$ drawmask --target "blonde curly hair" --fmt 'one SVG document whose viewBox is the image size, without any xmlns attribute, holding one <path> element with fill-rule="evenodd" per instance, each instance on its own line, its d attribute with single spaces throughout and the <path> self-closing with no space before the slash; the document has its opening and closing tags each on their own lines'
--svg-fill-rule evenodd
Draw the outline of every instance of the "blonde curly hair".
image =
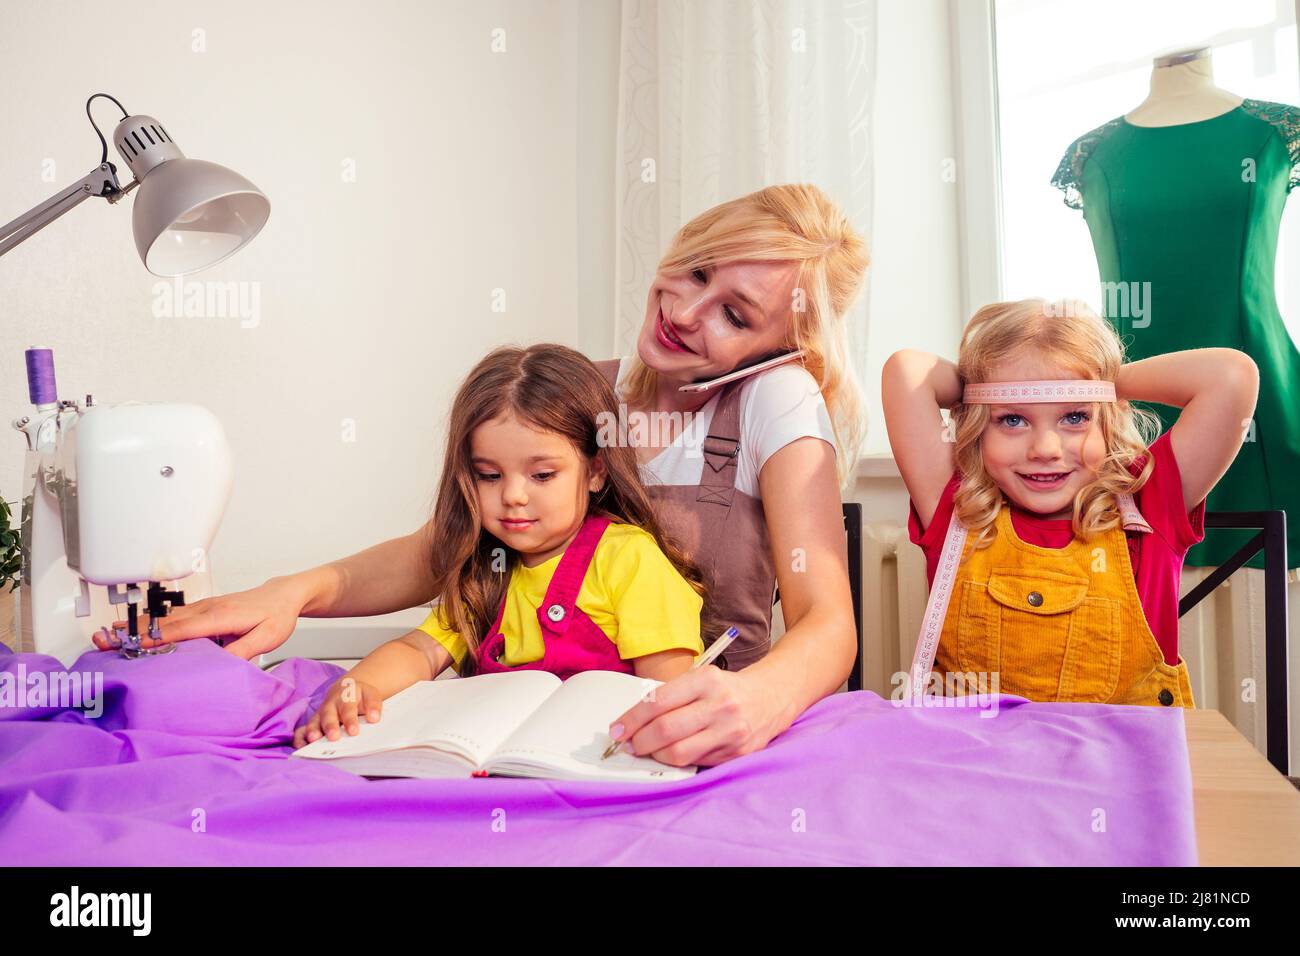
<svg viewBox="0 0 1300 956">
<path fill-rule="evenodd" d="M 1026 353 L 1067 370 L 1074 378 L 1114 381 L 1124 361 L 1123 345 L 1112 327 L 1081 301 L 1033 299 L 995 303 L 980 308 L 967 325 L 960 344 L 957 368 L 961 384 L 985 382 L 996 367 Z M 1074 498 L 1072 522 L 1075 535 L 1086 539 L 1121 524 L 1117 496 L 1138 492 L 1148 479 L 1153 464 L 1147 449 L 1160 431 L 1159 418 L 1152 412 L 1123 401 L 1096 403 L 1094 420 L 1100 425 L 1106 452 L 1093 481 L 1081 488 Z M 1003 504 L 1003 494 L 985 468 L 980 441 L 991 419 L 990 406 L 957 404 L 953 409 L 955 432 L 954 463 L 961 477 L 954 499 L 955 514 L 964 526 L 975 535 L 975 547 L 987 547 L 997 533 L 993 524 Z M 1136 475 L 1129 470 L 1133 463 L 1146 458 Z"/>
</svg>

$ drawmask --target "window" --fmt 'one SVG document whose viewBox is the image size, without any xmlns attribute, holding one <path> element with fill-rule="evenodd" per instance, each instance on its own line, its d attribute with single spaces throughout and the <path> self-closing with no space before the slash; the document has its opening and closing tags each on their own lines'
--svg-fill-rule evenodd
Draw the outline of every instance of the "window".
<svg viewBox="0 0 1300 956">
<path fill-rule="evenodd" d="M 1248 98 L 1300 104 L 1295 8 L 1291 0 L 1089 0 L 996 0 L 993 10 L 1003 245 L 1002 291 L 1005 298 L 1075 296 L 1101 311 L 1100 281 L 1089 232 L 1080 212 L 1065 207 L 1061 193 L 1048 182 L 1068 146 L 1080 135 L 1132 109 L 1147 96 L 1153 57 L 1181 49 L 1212 47 L 1215 85 Z M 1300 341 L 1300 201 L 1299 188 L 1288 200 L 1278 252 L 1276 288 L 1278 304 L 1294 339 Z"/>
</svg>

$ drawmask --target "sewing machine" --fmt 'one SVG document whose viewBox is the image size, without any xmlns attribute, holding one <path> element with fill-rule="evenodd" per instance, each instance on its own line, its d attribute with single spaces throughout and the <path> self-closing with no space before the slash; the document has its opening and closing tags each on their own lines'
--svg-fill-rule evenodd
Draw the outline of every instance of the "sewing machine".
<svg viewBox="0 0 1300 956">
<path fill-rule="evenodd" d="M 83 404 L 57 398 L 52 351 L 33 347 L 26 351 L 29 394 L 36 411 L 12 422 L 27 438 L 20 540 L 22 559 L 17 650 L 48 654 L 69 665 L 92 646 L 91 633 L 124 618 L 128 626 L 116 629 L 124 657 L 139 657 L 174 650 L 174 644 L 153 650 L 141 647 L 139 611 L 143 604 L 156 637 L 157 621 L 172 607 L 212 594 L 208 552 L 230 495 L 233 475 L 230 449 L 220 423 L 212 413 L 197 405 L 131 402 L 98 406 L 88 394 Z"/>
</svg>

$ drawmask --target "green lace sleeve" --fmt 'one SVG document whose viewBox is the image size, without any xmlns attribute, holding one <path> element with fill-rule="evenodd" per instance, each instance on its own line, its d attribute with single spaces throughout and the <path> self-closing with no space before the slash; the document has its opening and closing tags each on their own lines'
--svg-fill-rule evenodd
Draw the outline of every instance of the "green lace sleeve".
<svg viewBox="0 0 1300 956">
<path fill-rule="evenodd" d="M 1291 164 L 1288 191 L 1300 184 L 1300 107 L 1272 102 L 1244 99 L 1240 107 L 1248 113 L 1272 125 L 1282 138 L 1288 152 Z"/>
<path fill-rule="evenodd" d="M 1082 209 L 1083 199 L 1081 188 L 1084 168 L 1095 147 L 1123 122 L 1121 116 L 1100 126 L 1075 140 L 1066 151 L 1051 181 L 1052 185 L 1062 190 L 1064 194 L 1064 202 L 1069 208 Z"/>
</svg>

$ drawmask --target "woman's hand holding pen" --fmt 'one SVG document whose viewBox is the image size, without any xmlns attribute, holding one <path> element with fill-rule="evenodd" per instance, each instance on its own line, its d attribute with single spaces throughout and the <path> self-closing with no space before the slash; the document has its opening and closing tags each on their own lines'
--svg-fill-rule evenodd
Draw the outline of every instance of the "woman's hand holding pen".
<svg viewBox="0 0 1300 956">
<path fill-rule="evenodd" d="M 610 728 L 612 740 L 627 741 L 622 751 L 650 757 L 673 766 L 710 766 L 763 748 L 771 739 L 786 728 L 793 718 L 788 701 L 770 691 L 759 674 L 733 673 L 709 666 L 689 671 L 657 688 L 652 700 L 641 701 L 618 718 Z"/>
</svg>

